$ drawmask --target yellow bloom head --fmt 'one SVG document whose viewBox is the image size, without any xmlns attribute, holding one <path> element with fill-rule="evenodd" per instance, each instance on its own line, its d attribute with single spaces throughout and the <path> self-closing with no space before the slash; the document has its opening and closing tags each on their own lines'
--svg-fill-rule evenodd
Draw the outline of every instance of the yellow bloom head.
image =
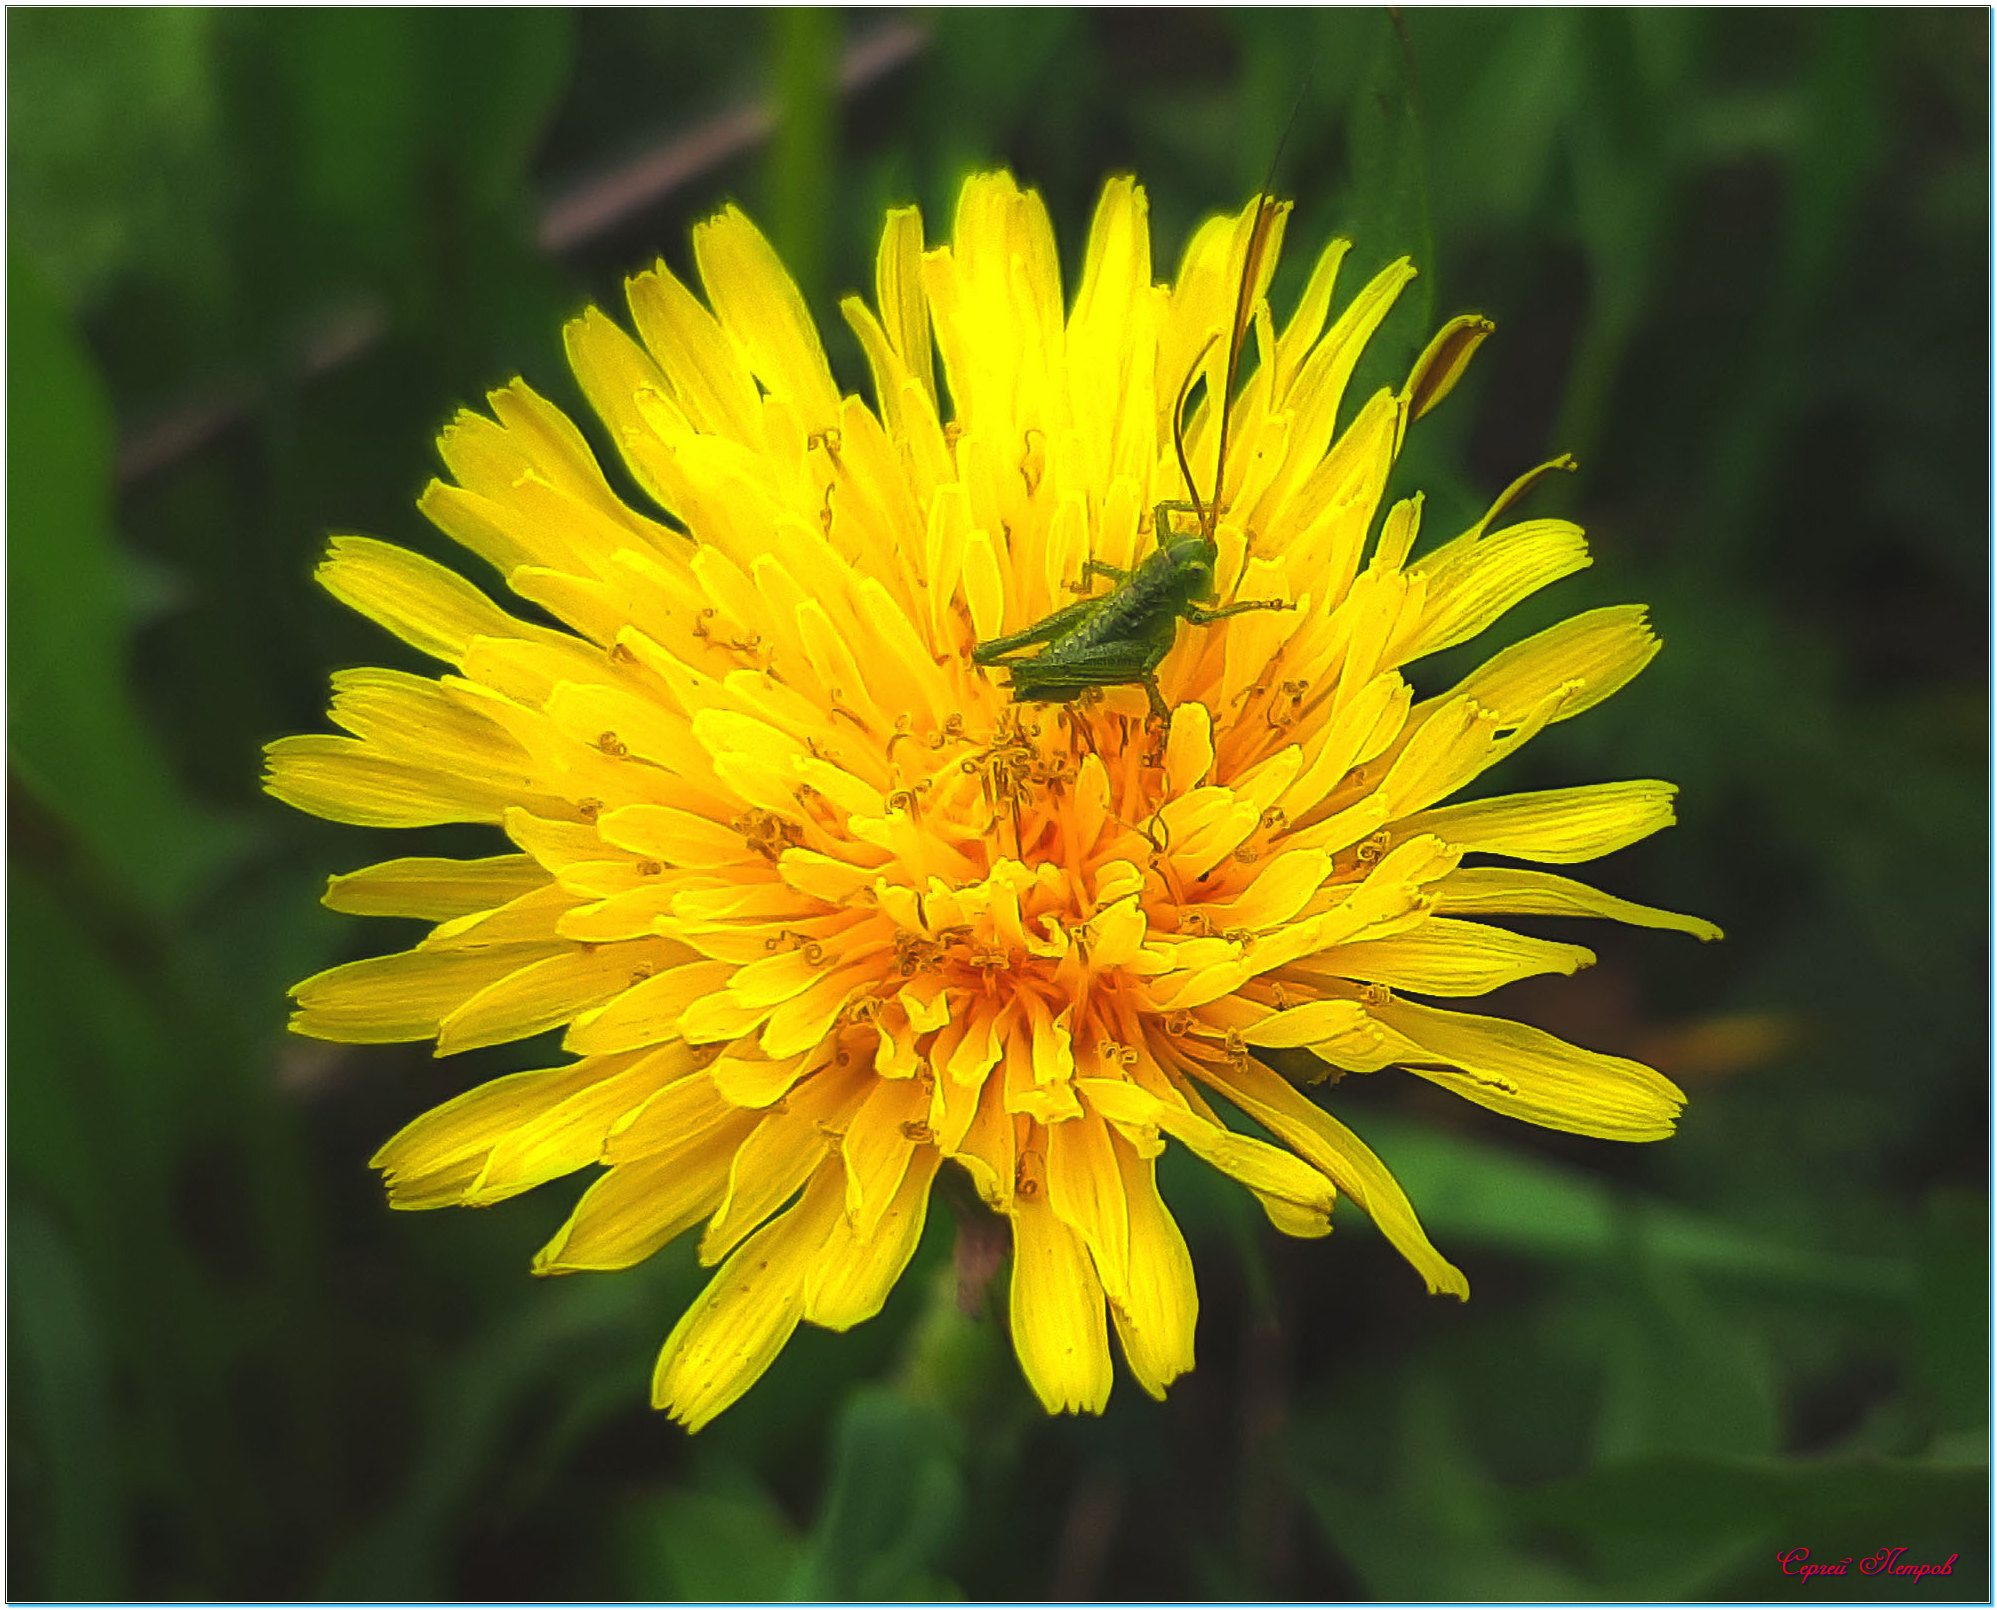
<svg viewBox="0 0 1997 1610">
<path fill-rule="evenodd" d="M 1322 1236 L 1342 1189 L 1439 1292 L 1468 1292 L 1377 1157 L 1256 1053 L 1297 1048 L 1326 1074 L 1402 1067 L 1501 1113 L 1584 1134 L 1642 1141 L 1667 1135 L 1683 1098 L 1661 1075 L 1514 1023 L 1414 1003 L 1586 965 L 1590 953 L 1476 921 L 1505 912 L 1607 917 L 1714 937 L 1710 924 L 1622 902 L 1542 869 L 1462 864 L 1480 854 L 1548 865 L 1589 860 L 1669 824 L 1671 787 L 1646 781 L 1443 803 L 1535 733 L 1615 692 L 1657 649 L 1638 607 L 1593 610 L 1500 653 L 1451 692 L 1415 703 L 1402 667 L 1476 635 L 1527 594 L 1589 563 L 1579 529 L 1559 519 L 1496 525 L 1529 476 L 1473 527 L 1416 557 L 1420 498 L 1378 510 L 1404 431 L 1448 391 L 1489 325 L 1455 320 L 1408 377 L 1335 424 L 1356 359 L 1414 270 L 1396 263 L 1330 317 L 1343 242 L 1328 247 L 1280 331 L 1262 297 L 1283 215 L 1249 285 L 1249 329 L 1221 467 L 1218 401 L 1257 208 L 1199 230 L 1172 285 L 1154 284 L 1144 194 L 1126 179 L 1105 188 L 1071 306 L 1041 200 L 998 173 L 965 184 L 950 245 L 926 251 L 913 209 L 889 214 L 873 309 L 844 304 L 872 369 L 877 408 L 840 394 L 802 300 L 761 234 L 732 208 L 694 234 L 706 305 L 661 265 L 628 285 L 636 338 L 593 309 L 567 331 L 575 372 L 659 520 L 617 498 L 573 424 L 517 380 L 447 428 L 423 511 L 570 631 L 522 623 L 447 569 L 368 538 L 338 538 L 320 576 L 332 592 L 451 668 L 436 681 L 382 670 L 337 675 L 332 718 L 349 733 L 272 744 L 269 790 L 305 810 L 369 826 L 489 822 L 513 848 L 485 861 L 395 860 L 332 880 L 329 905 L 437 923 L 413 951 L 336 968 L 298 985 L 298 1032 L 351 1042 L 436 1038 L 440 1054 L 565 1027 L 569 1064 L 495 1080 L 416 1120 L 377 1155 L 396 1206 L 490 1203 L 585 1166 L 603 1166 L 535 1270 L 627 1268 L 694 1226 L 716 1276 L 664 1345 L 654 1401 L 697 1428 L 745 1391 L 803 1320 L 842 1329 L 876 1313 L 918 1243 L 937 1170 L 952 1163 L 1012 1226 L 1011 1330 L 1025 1374 L 1049 1410 L 1102 1408 L 1111 1386 L 1110 1327 L 1134 1376 L 1154 1395 L 1193 1363 L 1196 1298 L 1188 1251 L 1155 1186 L 1155 1158 L 1175 1142 L 1245 1183 L 1284 1233 Z M 1053 689 L 989 649 L 1053 618 L 1090 621 L 1157 547 L 1158 508 L 1219 487 L 1213 619 L 1168 614 L 1154 684 L 1116 676 Z M 1255 1119 L 1281 1146 L 1228 1129 L 1208 1095 Z M 1206 380 L 1184 429 L 1190 488 L 1174 441 L 1190 375 Z"/>
</svg>

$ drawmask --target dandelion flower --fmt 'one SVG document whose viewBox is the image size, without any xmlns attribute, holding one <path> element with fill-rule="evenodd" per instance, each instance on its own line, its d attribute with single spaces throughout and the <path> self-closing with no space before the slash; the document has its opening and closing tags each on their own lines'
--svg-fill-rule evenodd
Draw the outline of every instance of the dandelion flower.
<svg viewBox="0 0 1997 1610">
<path fill-rule="evenodd" d="M 1415 270 L 1396 262 L 1330 317 L 1344 241 L 1326 248 L 1280 332 L 1263 297 L 1275 253 L 1260 254 L 1217 525 L 1219 595 L 1292 604 L 1178 632 L 1158 674 L 1169 723 L 1131 686 L 1065 705 L 1017 703 L 970 649 L 1074 603 L 1090 562 L 1128 568 L 1150 549 L 1155 503 L 1187 497 L 1173 435 L 1187 377 L 1207 378 L 1184 429 L 1195 479 L 1212 488 L 1226 342 L 1259 208 L 1201 226 L 1172 285 L 1154 284 L 1144 192 L 1125 178 L 1104 189 L 1071 306 L 1043 202 L 1000 172 L 965 183 L 950 244 L 928 251 L 914 209 L 890 212 L 877 261 L 877 307 L 843 304 L 871 368 L 876 407 L 840 392 L 800 295 L 761 233 L 732 207 L 694 231 L 704 302 L 661 264 L 628 282 L 633 335 L 596 309 L 567 327 L 573 369 L 652 514 L 619 497 L 573 423 L 519 380 L 449 424 L 421 510 L 562 628 L 522 621 L 450 569 L 374 539 L 338 537 L 318 575 L 331 593 L 448 667 L 438 678 L 368 669 L 336 674 L 331 717 L 349 735 L 288 737 L 269 747 L 269 791 L 301 809 L 364 826 L 489 823 L 510 845 L 489 859 L 398 858 L 332 879 L 329 906 L 435 923 L 414 949 L 334 968 L 296 986 L 298 1033 L 354 1043 L 435 1039 L 439 1056 L 560 1029 L 567 1062 L 486 1082 L 411 1123 L 377 1154 L 395 1207 L 489 1204 L 583 1168 L 601 1169 L 533 1267 L 540 1274 L 627 1268 L 699 1225 L 698 1257 L 719 1270 L 664 1343 L 653 1400 L 697 1428 L 746 1391 L 803 1321 L 841 1330 L 876 1314 L 916 1247 L 939 1169 L 958 1167 L 1012 1230 L 1009 1325 L 1024 1375 L 1049 1411 L 1102 1409 L 1112 1385 L 1111 1330 L 1135 1379 L 1154 1396 L 1193 1364 L 1197 1300 L 1190 1256 L 1155 1182 L 1156 1158 L 1175 1143 L 1244 1184 L 1285 1234 L 1325 1235 L 1338 1192 L 1369 1214 L 1435 1293 L 1468 1294 L 1379 1158 L 1260 1053 L 1289 1049 L 1325 1077 L 1400 1068 L 1505 1115 L 1584 1135 L 1647 1141 L 1669 1134 L 1683 1097 L 1657 1072 L 1505 1020 L 1423 1004 L 1587 965 L 1591 953 L 1481 921 L 1508 913 L 1601 917 L 1714 937 L 1710 924 L 1621 901 L 1542 868 L 1600 857 L 1670 823 L 1672 786 L 1630 781 L 1444 803 L 1544 727 L 1590 708 L 1637 674 L 1658 648 L 1639 607 L 1598 608 L 1506 649 L 1447 693 L 1416 701 L 1402 668 L 1480 634 L 1517 601 L 1589 563 L 1580 529 L 1558 518 L 1497 524 L 1530 475 L 1470 529 L 1418 555 L 1419 497 L 1376 515 L 1403 433 L 1452 386 L 1489 324 L 1456 319 L 1407 378 L 1339 415 L 1358 356 Z"/>
</svg>

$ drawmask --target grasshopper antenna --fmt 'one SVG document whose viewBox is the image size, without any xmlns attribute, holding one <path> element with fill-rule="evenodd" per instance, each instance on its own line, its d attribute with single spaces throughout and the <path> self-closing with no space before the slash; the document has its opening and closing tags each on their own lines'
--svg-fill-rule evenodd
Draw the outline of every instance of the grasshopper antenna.
<svg viewBox="0 0 1997 1610">
<path fill-rule="evenodd" d="M 1207 511 L 1200 498 L 1185 448 L 1184 417 L 1187 399 L 1207 354 L 1219 337 L 1216 333 L 1203 344 L 1190 368 L 1177 396 L 1173 418 L 1173 441 L 1182 476 L 1203 534 L 1207 532 Z"/>
<path fill-rule="evenodd" d="M 1202 534 L 1210 541 L 1214 539 L 1223 500 L 1228 430 L 1236 377 L 1248 327 L 1252 322 L 1256 286 L 1274 226 L 1282 211 L 1273 194 L 1276 171 L 1307 95 L 1316 64 L 1313 57 L 1271 160 L 1267 175 L 1255 198 L 1256 209 L 1229 335 L 1218 429 L 1214 490 L 1210 503 L 1200 516 Z M 1187 485 L 1193 487 L 1190 471 L 1186 470 Z M 1196 508 L 1199 502 L 1197 491 L 1191 492 Z M 1182 470 L 1186 460 L 1181 447 Z"/>
</svg>

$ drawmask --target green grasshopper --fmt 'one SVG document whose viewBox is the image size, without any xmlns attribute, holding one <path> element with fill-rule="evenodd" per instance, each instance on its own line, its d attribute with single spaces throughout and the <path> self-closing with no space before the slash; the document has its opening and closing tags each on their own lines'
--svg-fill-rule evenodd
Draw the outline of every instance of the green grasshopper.
<svg viewBox="0 0 1997 1610">
<path fill-rule="evenodd" d="M 1174 444 L 1191 501 L 1163 500 L 1153 510 L 1156 549 L 1130 572 L 1091 558 L 1084 566 L 1080 587 L 1103 575 L 1117 584 L 1109 593 L 1060 609 L 1023 630 L 974 644 L 974 663 L 1008 670 L 1014 702 L 1069 703 L 1091 688 L 1139 685 L 1145 688 L 1153 717 L 1169 723 L 1170 714 L 1155 673 L 1175 642 L 1180 620 L 1202 627 L 1248 611 L 1294 607 L 1281 600 L 1239 600 L 1213 608 L 1218 547 L 1215 532 L 1222 501 L 1229 409 L 1243 341 L 1252 318 L 1253 287 L 1278 209 L 1273 197 L 1262 193 L 1251 235 L 1229 341 L 1220 417 L 1213 497 L 1202 504 L 1186 456 L 1182 419 L 1186 397 L 1215 336 L 1202 348 L 1180 393 L 1174 416 Z M 1174 535 L 1171 520 L 1173 513 L 1193 513 L 1199 524 L 1195 532 Z"/>
</svg>

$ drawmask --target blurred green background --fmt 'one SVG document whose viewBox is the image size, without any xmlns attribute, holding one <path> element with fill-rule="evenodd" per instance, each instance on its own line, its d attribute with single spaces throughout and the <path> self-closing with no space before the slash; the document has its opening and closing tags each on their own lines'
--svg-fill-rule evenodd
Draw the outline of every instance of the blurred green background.
<svg viewBox="0 0 1997 1610">
<path fill-rule="evenodd" d="M 1905 1578 L 1784 1578 L 1775 1551 L 1959 1561 L 1918 1597 L 1987 1597 L 1986 790 L 1988 15 L 1981 11 L 427 11 L 9 11 L 10 1597 L 1902 1597 Z M 426 1105 L 535 1056 L 288 1042 L 283 988 L 316 968 L 408 941 L 316 906 L 324 876 L 396 853 L 491 853 L 474 831 L 378 835 L 285 812 L 256 792 L 258 744 L 322 725 L 331 668 L 417 661 L 308 582 L 328 533 L 364 531 L 445 554 L 412 507 L 448 411 L 518 372 L 581 416 L 559 323 L 658 253 L 687 273 L 689 224 L 738 197 L 796 266 L 848 387 L 864 374 L 833 300 L 867 286 L 883 206 L 917 198 L 937 239 L 965 170 L 1002 160 L 1049 199 L 1071 275 L 1100 180 L 1130 169 L 1149 187 L 1161 275 L 1195 221 L 1256 189 L 1295 107 L 1278 186 L 1297 199 L 1278 307 L 1331 232 L 1358 240 L 1342 289 L 1404 250 L 1425 269 L 1361 379 L 1397 379 L 1431 319 L 1474 308 L 1500 326 L 1457 397 L 1418 430 L 1401 473 L 1443 533 L 1540 458 L 1572 449 L 1582 473 L 1535 496 L 1587 524 L 1597 564 L 1507 622 L 1504 641 L 1587 605 L 1647 599 L 1668 649 L 1630 691 L 1538 740 L 1492 788 L 1659 775 L 1683 784 L 1680 827 L 1598 868 L 1616 893 L 1715 917 L 1727 942 L 1591 930 L 1592 972 L 1508 991 L 1495 1008 L 1665 1068 L 1693 1097 L 1676 1140 L 1634 1149 L 1529 1130 L 1390 1074 L 1346 1082 L 1331 1099 L 1394 1165 L 1476 1297 L 1436 1302 L 1355 1214 L 1328 1243 L 1282 1243 L 1241 1192 L 1194 1167 L 1167 1174 L 1201 1276 L 1200 1368 L 1155 1406 L 1125 1377 L 1101 1421 L 1044 1420 L 990 1323 L 955 1309 L 946 1213 L 883 1318 L 846 1338 L 803 1332 L 761 1387 L 695 1440 L 644 1407 L 649 1360 L 699 1277 L 684 1246 L 632 1274 L 535 1283 L 525 1269 L 580 1182 L 481 1213 L 391 1215 L 365 1158 Z"/>
</svg>

